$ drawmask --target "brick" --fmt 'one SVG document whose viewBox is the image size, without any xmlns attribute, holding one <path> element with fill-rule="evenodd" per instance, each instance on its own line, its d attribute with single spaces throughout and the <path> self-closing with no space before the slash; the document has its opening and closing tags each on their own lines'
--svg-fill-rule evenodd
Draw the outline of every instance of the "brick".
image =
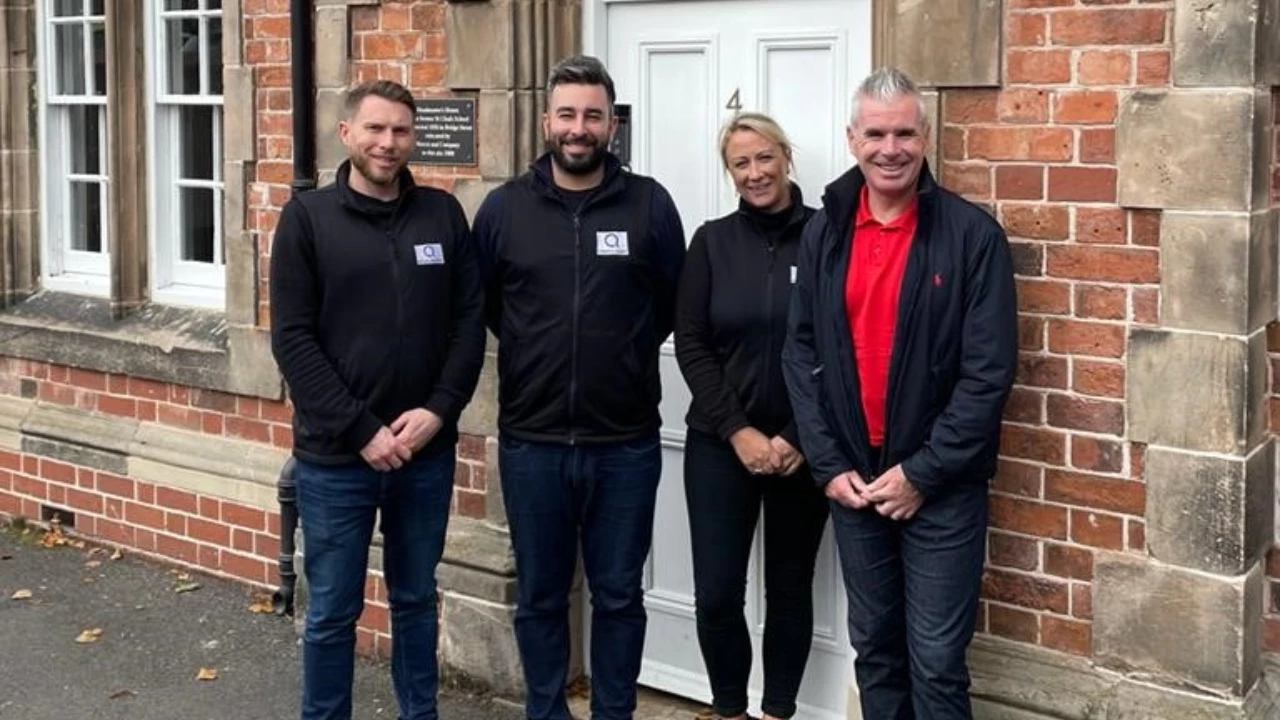
<svg viewBox="0 0 1280 720">
<path fill-rule="evenodd" d="M 1002 200 L 1038 200 L 1044 197 L 1044 179 L 1045 169 L 1041 166 L 1003 165 L 996 168 L 995 197 Z"/>
<path fill-rule="evenodd" d="M 103 392 L 107 391 L 107 376 L 100 372 L 83 370 L 76 368 L 71 368 L 69 372 L 69 384 L 76 387 Z"/>
<path fill-rule="evenodd" d="M 1045 477 L 1045 499 L 1086 508 L 1139 516 L 1146 512 L 1146 485 L 1141 482 L 1049 469 Z"/>
<path fill-rule="evenodd" d="M 1068 527 L 1067 509 L 1063 507 L 993 494 L 989 499 L 989 523 L 991 527 L 1043 538 L 1066 539 Z"/>
<path fill-rule="evenodd" d="M 1160 325 L 1160 296 L 1158 288 L 1133 288 L 1132 293 L 1132 320 L 1136 323 L 1148 325 Z"/>
<path fill-rule="evenodd" d="M 992 531 L 988 539 L 988 556 L 990 564 L 1015 569 L 1033 571 L 1038 569 L 1040 552 L 1038 541 L 1034 539 L 1000 532 Z"/>
<path fill-rule="evenodd" d="M 985 198 L 990 197 L 992 187 L 990 166 L 983 164 L 967 164 L 947 163 L 943 166 L 941 181 L 943 186 L 958 194 L 973 198 Z"/>
<path fill-rule="evenodd" d="M 1120 358 L 1124 353 L 1126 342 L 1125 326 L 1111 324 L 1055 319 L 1049 319 L 1048 324 L 1048 342 L 1050 351 L 1057 353 L 1101 357 L 1109 357 Z"/>
<path fill-rule="evenodd" d="M 266 515 L 261 509 L 247 507 L 229 502 L 223 502 L 221 508 L 221 521 L 235 526 L 252 530 L 263 531 L 266 526 Z"/>
<path fill-rule="evenodd" d="M 1052 393 L 1048 395 L 1046 403 L 1047 424 L 1054 427 L 1121 436 L 1125 429 L 1125 416 L 1124 405 L 1118 402 Z"/>
<path fill-rule="evenodd" d="M 271 425 L 270 428 L 272 445 L 280 448 L 289 449 L 293 447 L 293 433 L 291 427 L 280 425 Z"/>
<path fill-rule="evenodd" d="M 219 520 L 221 516 L 220 507 L 221 503 L 215 498 L 202 496 L 198 498 L 199 514 L 206 519 L 215 520 Z"/>
<path fill-rule="evenodd" d="M 1092 607 L 1092 585 L 1081 583 L 1073 583 L 1071 589 L 1071 612 L 1072 616 L 1082 619 L 1089 620 L 1093 618 Z"/>
<path fill-rule="evenodd" d="M 1164 87 L 1169 85 L 1171 73 L 1171 53 L 1167 50 L 1137 52 L 1135 83 L 1139 86 L 1154 87 Z"/>
<path fill-rule="evenodd" d="M 1114 168 L 1106 167 L 1072 166 L 1050 166 L 1048 170 L 1048 201 L 1098 202 L 1115 203 L 1117 183 L 1117 173 Z"/>
<path fill-rule="evenodd" d="M 236 412 L 238 404 L 235 396 L 215 391 L 202 389 L 196 389 L 191 392 L 191 404 L 195 407 L 225 413 L 232 413 Z M 263 163 L 257 164 L 260 170 Z"/>
<path fill-rule="evenodd" d="M 99 514 L 103 513 L 103 498 L 100 494 L 86 492 L 75 488 L 68 488 L 66 491 L 66 502 L 72 508 L 77 510 Z"/>
<path fill-rule="evenodd" d="M 1126 524 L 1128 541 L 1127 544 L 1130 551 L 1145 553 L 1147 549 L 1145 538 L 1145 523 L 1134 519 L 1128 519 Z"/>
<path fill-rule="evenodd" d="M 424 38 L 418 33 L 380 33 L 361 36 L 358 45 L 360 52 L 359 59 L 366 60 L 391 60 L 418 59 L 428 55 L 424 52 Z"/>
<path fill-rule="evenodd" d="M 1129 242 L 1134 245 L 1154 247 L 1159 247 L 1161 212 L 1154 210 L 1129 210 Z"/>
<path fill-rule="evenodd" d="M 476 518 L 485 518 L 486 510 L 485 495 L 481 493 L 477 493 L 464 490 L 459 490 L 455 492 L 455 512 L 465 517 Z"/>
<path fill-rule="evenodd" d="M 290 88 L 291 70 L 288 66 L 262 66 L 254 68 L 254 81 L 255 87 L 264 88 Z"/>
<path fill-rule="evenodd" d="M 969 130 L 967 144 L 968 156 L 972 159 L 1015 161 L 1033 160 L 1038 161 L 1065 161 L 1070 159 L 1074 145 L 1074 137 L 1070 128 L 1047 127 L 997 126 L 993 127 L 974 127 Z"/>
<path fill-rule="evenodd" d="M 1122 245 L 1127 243 L 1127 218 L 1125 210 L 1117 207 L 1082 207 L 1076 208 L 1075 227 L 1075 240 L 1080 243 L 1097 244 L 1111 244 Z"/>
<path fill-rule="evenodd" d="M 71 485 L 75 485 L 76 481 L 76 468 L 71 465 L 47 459 L 39 459 L 39 475 L 43 478 L 50 481 Z"/>
<path fill-rule="evenodd" d="M 187 517 L 178 513 L 169 512 L 165 514 L 164 529 L 171 534 L 179 536 L 187 536 Z"/>
<path fill-rule="evenodd" d="M 1043 85 L 1067 83 L 1071 81 L 1071 52 L 1063 50 L 1028 50 L 1012 49 L 1006 52 L 1006 82 L 1013 84 L 1022 84 Z"/>
<path fill-rule="evenodd" d="M 460 461 L 455 465 L 454 484 L 455 489 L 471 489 L 471 481 L 472 469 L 470 464 L 464 461 Z"/>
<path fill-rule="evenodd" d="M 996 473 L 992 480 L 991 489 L 996 492 L 1005 493 L 1032 498 L 1040 498 L 1043 470 L 1040 466 L 1020 462 L 1006 458 L 999 458 Z"/>
<path fill-rule="evenodd" d="M 1085 128 L 1080 131 L 1078 157 L 1081 163 L 1092 164 L 1114 164 L 1116 156 L 1115 149 L 1115 130 L 1111 128 Z"/>
<path fill-rule="evenodd" d="M 204 412 L 201 416 L 201 429 L 206 433 L 220 435 L 223 433 L 224 425 L 224 417 L 218 413 L 210 412 Z"/>
<path fill-rule="evenodd" d="M 191 514 L 198 514 L 198 504 L 197 497 L 193 494 L 161 486 L 155 488 L 155 505 L 172 510 L 177 510 Z"/>
<path fill-rule="evenodd" d="M 1078 469 L 1096 472 L 1111 473 L 1118 473 L 1123 470 L 1124 460 L 1124 449 L 1122 444 L 1118 442 L 1080 435 L 1071 437 L 1071 465 Z"/>
<path fill-rule="evenodd" d="M 169 399 L 169 384 L 139 378 L 131 377 L 128 380 L 128 394 L 135 397 L 167 402 Z"/>
<path fill-rule="evenodd" d="M 1041 388 L 1058 389 L 1065 389 L 1068 384 L 1068 364 L 1066 358 L 1037 354 L 1019 353 L 1016 381 L 1018 384 Z"/>
<path fill-rule="evenodd" d="M 278 538 L 262 533 L 254 533 L 254 551 L 257 555 L 269 558 L 278 558 L 280 554 L 280 544 Z"/>
<path fill-rule="evenodd" d="M 486 439 L 481 436 L 463 433 L 459 436 L 458 455 L 461 458 L 480 462 L 484 462 L 486 458 Z"/>
<path fill-rule="evenodd" d="M 1058 430 L 1043 428 L 1033 428 L 1017 425 L 1006 424 L 1001 435 L 1001 452 L 1011 457 L 1057 465 L 1064 465 L 1066 457 L 1066 435 Z"/>
<path fill-rule="evenodd" d="M 188 407 L 168 404 L 157 405 L 157 420 L 162 424 L 194 430 L 200 430 L 200 411 Z"/>
<path fill-rule="evenodd" d="M 1092 656 L 1092 624 L 1046 614 L 1041 617 L 1041 644 L 1052 649 L 1086 657 Z"/>
<path fill-rule="evenodd" d="M 98 412 L 112 415 L 135 418 L 137 414 L 137 400 L 130 398 L 113 396 L 109 395 L 101 395 L 97 397 L 96 408 Z"/>
<path fill-rule="evenodd" d="M 1280 618 L 1272 617 L 1268 617 L 1263 619 L 1263 649 L 1268 652 L 1275 652 L 1280 651 Z"/>
<path fill-rule="evenodd" d="M 225 419 L 225 428 L 228 435 L 268 444 L 271 440 L 270 426 L 260 421 L 250 420 L 237 416 L 230 416 Z"/>
<path fill-rule="evenodd" d="M 1082 510 L 1071 510 L 1070 515 L 1070 537 L 1073 542 L 1090 546 L 1120 551 L 1124 546 L 1123 538 L 1124 530 L 1122 518 L 1098 512 Z"/>
<path fill-rule="evenodd" d="M 1018 349 L 1025 351 L 1039 351 L 1044 349 L 1044 340 L 1046 324 L 1045 319 L 1037 317 L 1029 317 L 1023 316 L 1018 318 Z"/>
<path fill-rule="evenodd" d="M 437 3 L 418 3 L 412 9 L 412 28 L 427 31 L 434 30 L 443 30 L 445 18 L 444 5 Z"/>
<path fill-rule="evenodd" d="M 286 403 L 263 400 L 260 404 L 260 412 L 261 418 L 267 421 L 275 423 L 287 424 L 291 423 L 292 417 L 292 413 L 291 406 Z"/>
<path fill-rule="evenodd" d="M 1044 556 L 1043 565 L 1045 573 L 1068 579 L 1091 580 L 1093 576 L 1093 552 L 1089 550 L 1055 543 L 1045 542 L 1044 547 Z"/>
<path fill-rule="evenodd" d="M 1130 477 L 1134 479 L 1142 479 L 1145 475 L 1145 456 L 1146 444 L 1136 443 L 1130 443 Z"/>
<path fill-rule="evenodd" d="M 1078 284 L 1075 288 L 1075 315 L 1080 318 L 1088 318 L 1114 320 L 1125 320 L 1128 312 L 1127 303 L 1127 290 L 1122 287 Z"/>
<path fill-rule="evenodd" d="M 1112 91 L 1081 90 L 1077 91 L 1061 91 L 1055 94 L 1053 106 L 1053 114 L 1054 122 L 1061 124 L 1101 125 L 1114 123 L 1118 107 L 1116 93 Z"/>
<path fill-rule="evenodd" d="M 133 500 L 135 496 L 135 482 L 131 479 L 110 474 L 110 473 L 101 472 L 97 474 L 95 486 L 98 491 L 114 496 Z"/>
<path fill-rule="evenodd" d="M 59 385 L 48 382 L 41 382 L 38 387 L 38 398 L 43 401 L 63 405 L 75 405 L 76 393 L 73 387 L 63 385 Z"/>
<path fill-rule="evenodd" d="M 161 529 L 165 527 L 164 513 L 158 509 L 132 502 L 126 502 L 124 508 L 124 518 L 126 522 L 136 525 L 142 525 L 150 528 Z"/>
<path fill-rule="evenodd" d="M 1124 283 L 1159 283 L 1159 255 L 1157 251 L 1143 248 L 1115 248 L 1098 246 L 1069 245 L 1046 248 L 1046 270 L 1049 275 L 1063 278 Z"/>
<path fill-rule="evenodd" d="M 227 525 L 193 517 L 187 520 L 187 534 L 196 540 L 220 546 L 230 546 L 230 529 Z"/>
<path fill-rule="evenodd" d="M 111 520 L 99 518 L 96 523 L 96 534 L 98 538 L 111 543 L 129 546 L 135 545 L 135 528 L 125 524 Z"/>
<path fill-rule="evenodd" d="M 1000 92 L 992 89 L 975 89 L 973 90 L 947 90 L 943 92 L 942 114 L 944 124 L 972 124 L 993 123 L 997 121 L 997 104 Z"/>
<path fill-rule="evenodd" d="M 1076 78 L 1078 83 L 1082 85 L 1128 85 L 1132 69 L 1132 60 L 1129 52 L 1122 50 L 1087 50 L 1081 52 L 1078 59 Z"/>
<path fill-rule="evenodd" d="M 1044 422 L 1044 393 L 1021 387 L 1014 387 L 1011 392 L 1004 411 L 1004 419 L 1009 421 L 1035 425 Z"/>
<path fill-rule="evenodd" d="M 966 133 L 964 129 L 951 126 L 942 128 L 942 153 L 944 161 L 956 161 L 963 160 L 966 155 Z"/>
<path fill-rule="evenodd" d="M 1061 7 L 1068 7 L 1074 5 L 1076 0 L 1010 0 L 1010 9 L 1044 8 Z"/>
<path fill-rule="evenodd" d="M 1167 12 L 1161 9 L 1091 9 L 1067 10 L 1052 15 L 1050 40 L 1056 45 L 1078 46 L 1087 45 L 1151 45 L 1163 43 L 1165 38 Z"/>
<path fill-rule="evenodd" d="M 1002 123 L 1016 124 L 1020 123 L 1041 124 L 1049 122 L 1049 95 L 1045 90 L 1033 88 L 1009 88 L 999 94 L 997 105 L 997 120 Z"/>
<path fill-rule="evenodd" d="M 1068 283 L 1050 280 L 1017 279 L 1017 295 L 1019 312 L 1067 315 L 1071 314 L 1071 288 Z"/>
<path fill-rule="evenodd" d="M 1010 47 L 1039 46 L 1044 45 L 1048 36 L 1047 27 L 1047 15 L 1040 13 L 1010 13 L 1006 15 L 1005 36 L 1005 42 Z"/>
<path fill-rule="evenodd" d="M 1064 613 L 1068 612 L 1068 587 L 1066 583 L 1055 579 L 1036 577 L 1015 572 L 988 568 L 983 577 L 983 593 L 986 598 L 1031 609 Z"/>
<path fill-rule="evenodd" d="M 268 576 L 267 564 L 263 560 L 242 555 L 225 550 L 220 553 L 218 567 L 222 570 L 234 576 L 258 583 L 266 583 Z"/>
<path fill-rule="evenodd" d="M 1036 643 L 1039 636 L 1039 614 L 1032 612 L 996 603 L 990 603 L 988 607 L 988 627 L 991 634 L 1019 642 Z"/>
<path fill-rule="evenodd" d="M 1070 227 L 1069 211 L 1065 206 L 1055 205 L 1001 203 L 999 219 L 1007 234 L 1012 237 L 1042 240 L 1065 240 L 1069 237 Z"/>
</svg>

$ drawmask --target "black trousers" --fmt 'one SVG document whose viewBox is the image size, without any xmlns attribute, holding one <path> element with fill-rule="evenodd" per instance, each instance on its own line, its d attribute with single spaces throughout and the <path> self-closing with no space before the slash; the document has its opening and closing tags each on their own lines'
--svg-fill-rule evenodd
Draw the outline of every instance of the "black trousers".
<svg viewBox="0 0 1280 720">
<path fill-rule="evenodd" d="M 790 477 L 752 475 L 742 466 L 731 446 L 717 437 L 689 429 L 684 459 L 684 478 L 691 532 L 695 587 L 697 634 L 713 692 L 713 707 L 718 714 L 731 717 L 747 711 L 747 688 L 753 654 L 744 609 L 749 557 L 761 506 L 765 516 L 764 556 L 766 613 L 763 653 L 764 679 L 763 712 L 779 718 L 789 718 L 796 712 L 795 702 L 810 650 L 813 621 L 812 588 L 816 557 L 828 514 L 828 503 L 805 466 Z"/>
</svg>

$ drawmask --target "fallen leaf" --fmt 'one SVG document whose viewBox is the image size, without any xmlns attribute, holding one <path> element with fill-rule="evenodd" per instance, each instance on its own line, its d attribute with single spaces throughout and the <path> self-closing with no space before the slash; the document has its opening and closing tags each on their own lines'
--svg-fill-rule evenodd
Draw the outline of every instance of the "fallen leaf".
<svg viewBox="0 0 1280 720">
<path fill-rule="evenodd" d="M 108 696 L 109 699 L 114 700 L 129 697 L 136 697 L 137 693 L 131 690 L 125 689 L 113 693 Z"/>
<path fill-rule="evenodd" d="M 83 541 L 74 540 L 72 541 L 68 541 L 67 545 L 76 549 L 85 549 L 86 545 Z"/>
<path fill-rule="evenodd" d="M 201 585 L 198 583 L 190 582 L 179 585 L 173 589 L 175 593 L 188 593 L 200 589 Z"/>
<path fill-rule="evenodd" d="M 112 560 L 118 560 L 122 558 L 123 554 L 120 549 L 116 549 L 113 553 L 110 558 Z"/>
<path fill-rule="evenodd" d="M 85 568 L 96 568 L 101 565 L 101 561 L 92 560 L 85 563 Z"/>
<path fill-rule="evenodd" d="M 261 614 L 269 614 L 274 612 L 274 607 L 270 596 L 255 597 L 249 608 L 250 612 Z"/>
<path fill-rule="evenodd" d="M 181 582 L 185 582 L 190 581 L 191 577 L 188 573 L 182 572 L 177 572 L 176 576 L 177 580 Z"/>
<path fill-rule="evenodd" d="M 203 681 L 212 681 L 218 679 L 218 672 L 216 668 L 201 667 L 196 675 L 196 680 Z"/>
<path fill-rule="evenodd" d="M 95 642 L 102 636 L 103 632 L 102 628 L 85 629 L 75 640 L 76 643 L 86 644 Z"/>
<path fill-rule="evenodd" d="M 29 589 L 18 589 L 11 597 L 12 600 L 23 600 L 32 598 L 34 593 Z"/>
</svg>

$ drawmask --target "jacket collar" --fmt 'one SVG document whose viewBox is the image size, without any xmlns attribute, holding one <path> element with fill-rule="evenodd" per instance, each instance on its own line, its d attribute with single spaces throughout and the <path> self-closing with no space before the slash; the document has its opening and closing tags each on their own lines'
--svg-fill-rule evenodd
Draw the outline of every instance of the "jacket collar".
<svg viewBox="0 0 1280 720">
<path fill-rule="evenodd" d="M 623 186 L 624 173 L 621 162 L 613 153 L 606 153 L 604 160 L 604 176 L 588 203 L 619 192 Z M 550 152 L 546 152 L 530 164 L 530 173 L 535 186 L 544 195 L 559 201 L 560 197 L 556 190 L 552 166 L 552 157 Z"/>
<path fill-rule="evenodd" d="M 805 223 L 807 219 L 802 190 L 797 183 L 793 181 L 789 183 L 790 201 L 789 214 L 786 226 L 790 227 L 794 225 Z M 759 211 L 740 198 L 737 212 L 741 215 L 750 218 Z"/>
<path fill-rule="evenodd" d="M 855 166 L 826 186 L 823 196 L 823 207 L 830 225 L 841 230 L 833 236 L 841 243 L 848 238 L 866 181 L 865 176 L 861 169 Z M 916 186 L 921 216 L 928 211 L 937 196 L 938 186 L 932 174 L 927 160 L 924 160 Z"/>
<path fill-rule="evenodd" d="M 364 214 L 366 205 L 356 196 L 357 192 L 350 187 L 351 160 L 342 161 L 336 172 L 335 183 L 341 204 L 347 209 Z M 406 166 L 400 170 L 398 175 L 399 185 L 399 195 L 396 203 L 402 202 L 409 192 L 417 183 Z"/>
</svg>

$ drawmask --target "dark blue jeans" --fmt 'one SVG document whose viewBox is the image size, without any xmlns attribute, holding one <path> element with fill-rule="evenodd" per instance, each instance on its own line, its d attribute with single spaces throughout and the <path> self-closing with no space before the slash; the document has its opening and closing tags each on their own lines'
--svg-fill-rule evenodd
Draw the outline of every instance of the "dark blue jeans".
<svg viewBox="0 0 1280 720">
<path fill-rule="evenodd" d="M 858 654 L 855 663 L 863 716 L 880 720 L 971 720 L 966 649 L 973 636 L 984 560 L 987 519 L 987 494 L 985 486 L 954 487 L 927 501 L 910 521 L 898 522 L 880 516 L 874 509 L 853 510 L 832 502 L 832 518 L 849 602 L 848 620 L 851 643 Z"/>
<path fill-rule="evenodd" d="M 352 687 L 356 623 L 363 609 L 368 554 L 377 512 L 381 511 L 381 529 L 384 539 L 383 568 L 388 591 L 392 636 L 392 676 L 402 720 L 437 720 L 436 697 L 438 686 L 437 647 L 438 625 L 436 567 L 442 555 L 456 460 L 451 450 L 416 458 L 400 469 L 383 474 L 362 463 L 328 466 L 298 461 L 296 475 L 304 541 L 304 560 L 309 592 L 303 648 L 302 720 L 349 720 L 352 716 Z"/>
<path fill-rule="evenodd" d="M 661 472 L 661 451 L 657 432 L 639 441 L 581 446 L 521 442 L 505 437 L 500 440 L 501 481 L 515 555 L 517 582 L 515 630 L 527 685 L 526 714 L 532 720 L 570 720 L 564 692 L 570 655 L 569 606 L 579 544 L 592 604 L 590 663 L 592 719 L 597 720 L 631 720 L 636 706 L 636 685 L 641 663 L 647 618 L 643 602 L 642 575 L 651 542 L 657 487 Z"/>
</svg>

